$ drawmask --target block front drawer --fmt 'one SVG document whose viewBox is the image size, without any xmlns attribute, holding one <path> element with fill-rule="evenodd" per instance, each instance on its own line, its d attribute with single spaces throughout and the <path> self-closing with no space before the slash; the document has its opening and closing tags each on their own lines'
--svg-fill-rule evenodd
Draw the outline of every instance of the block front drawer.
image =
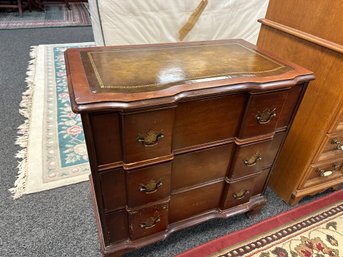
<svg viewBox="0 0 343 257">
<path fill-rule="evenodd" d="M 129 163 L 166 155 L 171 154 L 172 147 L 171 143 L 172 137 L 174 110 L 173 108 L 169 109 L 166 109 L 155 111 L 124 115 L 123 119 L 124 121 L 123 127 L 125 131 L 123 141 L 125 151 L 124 162 Z"/>
<path fill-rule="evenodd" d="M 125 174 L 122 169 L 117 169 L 101 173 L 100 177 L 101 191 L 103 201 L 104 211 L 107 212 L 114 210 L 121 209 L 125 208 L 126 204 L 126 189 Z"/>
<path fill-rule="evenodd" d="M 104 223 L 106 233 L 105 234 L 106 241 L 108 244 L 126 240 L 129 238 L 128 220 L 128 216 L 126 211 L 124 210 L 120 210 L 122 211 L 117 211 L 109 214 L 105 214 Z"/>
<path fill-rule="evenodd" d="M 174 190 L 195 185 L 214 180 L 220 178 L 224 179 L 228 168 L 230 164 L 231 155 L 232 153 L 233 143 L 224 145 L 183 154 L 176 155 L 173 161 L 172 170 L 172 190 Z"/>
<path fill-rule="evenodd" d="M 96 156 L 97 164 L 101 165 L 118 162 L 122 160 L 121 136 L 120 132 L 121 122 L 121 118 L 119 114 L 114 112 L 115 113 L 97 113 L 91 114 L 89 119 L 91 124 L 92 134 Z"/>
<path fill-rule="evenodd" d="M 170 195 L 171 166 L 170 162 L 160 164 L 138 169 L 127 171 L 126 178 L 128 194 L 128 206 L 133 207 L 160 200 Z"/>
<path fill-rule="evenodd" d="M 284 133 L 277 133 L 273 140 L 270 140 L 246 145 L 238 146 L 236 149 L 235 154 L 233 158 L 233 164 L 229 173 L 229 179 L 236 179 L 242 177 L 251 175 L 262 170 L 271 166 L 275 158 L 277 152 L 282 141 L 284 137 Z"/>
<path fill-rule="evenodd" d="M 282 112 L 284 104 L 288 94 L 288 91 L 282 91 L 280 92 L 276 92 L 256 95 L 252 95 L 249 102 L 239 135 L 240 138 L 247 138 L 265 134 L 274 132 L 279 119 L 284 120 L 287 118 L 280 115 L 288 116 L 290 114 Z"/>
<path fill-rule="evenodd" d="M 169 219 L 170 223 L 182 220 L 209 210 L 214 209 L 219 207 L 222 192 L 224 184 L 224 182 L 218 182 L 213 184 L 200 187 L 190 190 L 174 193 L 172 194 L 170 204 Z"/>
<path fill-rule="evenodd" d="M 134 240 L 151 234 L 165 230 L 168 224 L 168 205 L 169 204 L 165 203 L 133 211 L 129 211 L 129 220 L 131 225 L 130 228 L 130 239 Z"/>
<path fill-rule="evenodd" d="M 182 148 L 231 138 L 235 136 L 239 128 L 241 116 L 243 115 L 246 101 L 248 96 L 244 94 L 233 95 L 198 101 L 192 101 L 180 103 L 177 108 L 175 119 L 175 123 L 173 139 L 173 149 L 178 149 Z"/>
<path fill-rule="evenodd" d="M 237 181 L 231 181 L 227 179 L 226 182 L 225 189 L 223 195 L 223 201 L 222 208 L 224 209 L 232 207 L 243 203 L 248 202 L 251 196 L 256 195 L 262 193 L 265 183 L 267 177 L 269 172 L 269 168 L 258 173 L 253 177 L 245 178 L 241 180 Z"/>
</svg>

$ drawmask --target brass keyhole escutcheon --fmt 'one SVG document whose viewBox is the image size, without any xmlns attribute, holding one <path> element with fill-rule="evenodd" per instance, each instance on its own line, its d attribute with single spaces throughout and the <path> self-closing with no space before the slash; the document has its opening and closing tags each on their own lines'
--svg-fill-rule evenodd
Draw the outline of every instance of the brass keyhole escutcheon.
<svg viewBox="0 0 343 257">
<path fill-rule="evenodd" d="M 164 138 L 164 134 L 163 131 L 158 132 L 158 133 L 152 130 L 149 130 L 144 136 L 140 135 L 137 136 L 137 141 L 141 143 L 146 147 L 151 147 L 157 145 L 160 139 Z"/>
<path fill-rule="evenodd" d="M 259 124 L 261 124 L 261 125 L 270 123 L 273 118 L 276 117 L 276 108 L 271 109 L 267 108 L 261 112 L 258 112 L 256 116 L 256 119 Z"/>
</svg>

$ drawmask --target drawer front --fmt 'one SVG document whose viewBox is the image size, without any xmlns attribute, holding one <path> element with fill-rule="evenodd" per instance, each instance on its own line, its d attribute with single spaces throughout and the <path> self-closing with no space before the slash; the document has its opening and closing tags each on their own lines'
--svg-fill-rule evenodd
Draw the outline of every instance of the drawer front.
<svg viewBox="0 0 343 257">
<path fill-rule="evenodd" d="M 299 99 L 299 97 L 302 91 L 303 87 L 303 85 L 297 85 L 299 86 L 295 86 L 288 90 L 288 93 L 284 104 L 280 116 L 276 125 L 277 128 L 281 128 L 287 126 L 288 126 L 289 123 L 292 117 Z"/>
<path fill-rule="evenodd" d="M 225 182 L 220 182 L 194 189 L 187 191 L 180 192 L 172 195 L 170 203 L 169 218 L 170 223 L 182 220 L 193 216 L 219 207 L 220 201 L 221 196 Z"/>
<path fill-rule="evenodd" d="M 99 175 L 100 179 L 102 194 L 104 209 L 105 212 L 122 208 L 126 207 L 126 194 L 125 179 L 125 175 L 123 170 L 112 170 L 110 171 L 104 172 Z"/>
<path fill-rule="evenodd" d="M 282 117 L 289 114 L 282 111 L 285 100 L 288 94 L 288 91 L 284 91 L 280 92 L 276 92 L 256 95 L 252 95 L 247 108 L 240 132 L 239 138 L 247 138 L 265 134 L 274 132 L 279 119 L 284 121 L 285 117 Z"/>
<path fill-rule="evenodd" d="M 127 178 L 128 200 L 128 206 L 133 207 L 156 201 L 164 198 L 170 195 L 171 166 L 170 161 L 169 163 L 165 163 L 147 167 L 130 171 L 127 172 Z"/>
<path fill-rule="evenodd" d="M 237 95 L 232 95 L 211 99 L 201 100 L 179 103 L 176 113 L 173 140 L 173 149 L 177 149 L 231 138 L 235 136 L 239 128 L 241 117 L 243 113 L 247 97 L 242 94 Z"/>
<path fill-rule="evenodd" d="M 224 209 L 232 207 L 248 202 L 251 196 L 262 193 L 269 173 L 269 169 L 266 169 L 257 174 L 256 176 L 234 182 L 228 182 L 225 186 L 222 209 Z"/>
<path fill-rule="evenodd" d="M 233 145 L 232 143 L 212 148 L 188 153 L 175 156 L 173 163 L 172 178 L 172 190 L 179 189 L 185 187 L 191 186 L 220 178 L 224 179 L 227 172 L 232 152 Z"/>
<path fill-rule="evenodd" d="M 254 174 L 255 172 L 259 172 L 263 169 L 268 168 L 272 165 L 281 143 L 284 137 L 285 133 L 279 133 L 275 135 L 274 140 L 266 141 L 254 144 L 238 146 L 235 154 L 233 160 L 233 164 L 228 177 L 232 179 L 235 179 Z"/>
<path fill-rule="evenodd" d="M 133 240 L 149 235 L 162 231 L 166 229 L 168 224 L 168 204 L 166 203 L 142 209 L 135 211 L 129 211 L 130 231 L 130 238 Z"/>
<path fill-rule="evenodd" d="M 104 223 L 105 229 L 104 234 L 106 245 L 117 242 L 121 241 L 126 240 L 129 238 L 128 224 L 128 220 L 127 213 L 124 209 L 120 211 L 112 212 L 112 213 L 104 215 Z"/>
<path fill-rule="evenodd" d="M 311 166 L 309 172 L 308 170 L 308 175 L 303 187 L 309 187 L 322 183 L 340 178 L 343 176 L 343 159 L 339 159 L 339 160 L 329 162 L 322 164 L 317 165 L 313 165 Z"/>
<path fill-rule="evenodd" d="M 124 115 L 123 143 L 124 143 L 123 147 L 125 152 L 124 158 L 124 162 L 130 163 L 162 156 L 171 154 L 171 139 L 174 116 L 174 109 L 166 109 L 162 110 Z"/>
<path fill-rule="evenodd" d="M 97 113 L 90 115 L 90 120 L 92 128 L 92 132 L 94 141 L 94 146 L 96 154 L 98 165 L 102 165 L 117 162 L 122 160 L 121 138 L 120 133 L 120 115 L 117 113 Z"/>
<path fill-rule="evenodd" d="M 331 134 L 327 135 L 325 141 L 323 149 L 320 154 L 318 160 L 319 161 L 321 161 L 329 159 L 336 158 L 343 155 L 343 133 L 339 133 L 341 134 Z"/>
<path fill-rule="evenodd" d="M 329 130 L 330 133 L 339 132 L 339 131 L 343 131 L 343 107 L 342 107 L 337 116 L 334 122 L 332 127 Z"/>
<path fill-rule="evenodd" d="M 223 209 L 229 208 L 243 203 L 248 202 L 252 194 L 252 191 L 254 187 L 254 180 L 255 179 L 251 178 L 250 179 L 246 179 L 241 181 L 235 182 L 229 182 L 226 186 L 224 197 Z"/>
</svg>

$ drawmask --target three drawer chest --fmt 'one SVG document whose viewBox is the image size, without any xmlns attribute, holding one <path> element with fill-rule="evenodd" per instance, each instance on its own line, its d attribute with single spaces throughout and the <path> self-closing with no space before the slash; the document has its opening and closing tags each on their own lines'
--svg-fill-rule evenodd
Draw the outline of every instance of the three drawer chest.
<svg viewBox="0 0 343 257">
<path fill-rule="evenodd" d="M 90 181 L 103 256 L 116 256 L 166 238 L 172 232 L 215 218 L 226 218 L 239 213 L 258 213 L 266 203 L 264 193 L 271 169 L 304 94 L 309 81 L 314 78 L 312 72 L 296 65 L 283 61 L 257 49 L 252 45 L 242 40 L 222 40 L 214 41 L 68 49 L 65 54 L 70 95 L 73 111 L 81 114 L 91 169 Z"/>
</svg>

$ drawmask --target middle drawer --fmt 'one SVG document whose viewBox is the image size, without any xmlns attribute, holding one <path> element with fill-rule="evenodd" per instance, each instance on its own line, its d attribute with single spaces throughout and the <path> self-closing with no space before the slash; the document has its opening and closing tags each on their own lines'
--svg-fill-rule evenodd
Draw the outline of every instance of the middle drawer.
<svg viewBox="0 0 343 257">
<path fill-rule="evenodd" d="M 265 141 L 253 144 L 245 145 L 238 146 L 235 153 L 235 157 L 233 159 L 233 164 L 229 173 L 228 177 L 231 179 L 235 179 L 251 175 L 257 172 L 270 167 L 272 165 L 281 143 L 284 137 L 284 133 L 279 133 L 275 135 L 273 140 Z"/>
<path fill-rule="evenodd" d="M 100 174 L 101 188 L 103 201 L 105 212 L 109 212 L 115 210 L 122 209 L 126 206 L 131 208 L 160 200 L 169 196 L 170 195 L 171 171 L 171 162 L 167 162 L 158 164 L 142 168 L 126 171 L 119 169 L 107 171 Z"/>
<path fill-rule="evenodd" d="M 128 197 L 127 201 L 129 207 L 133 207 L 146 204 L 150 202 L 154 202 L 169 196 L 170 195 L 171 181 L 171 162 L 167 162 L 160 164 L 146 167 L 134 170 L 127 171 L 126 177 L 127 191 Z"/>
</svg>

